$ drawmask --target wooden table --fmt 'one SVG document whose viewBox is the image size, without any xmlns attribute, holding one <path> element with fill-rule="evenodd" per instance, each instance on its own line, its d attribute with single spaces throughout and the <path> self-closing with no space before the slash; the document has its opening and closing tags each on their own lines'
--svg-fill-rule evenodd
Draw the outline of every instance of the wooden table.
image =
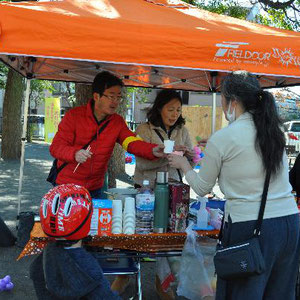
<svg viewBox="0 0 300 300">
<path fill-rule="evenodd" d="M 182 251 L 186 237 L 186 233 L 153 233 L 145 235 L 136 234 L 130 235 L 120 234 L 116 234 L 108 236 L 94 236 L 91 241 L 85 243 L 86 246 L 98 248 L 106 248 L 130 250 L 140 252 L 147 252 L 149 253 L 175 251 Z M 31 237 L 18 258 L 18 260 L 26 256 L 40 254 L 43 250 L 49 241 L 54 240 L 44 234 L 40 222 L 36 222 L 31 232 Z M 212 230 L 210 231 L 197 231 L 198 237 L 203 237 L 207 236 L 215 238 L 218 236 L 219 230 Z"/>
</svg>

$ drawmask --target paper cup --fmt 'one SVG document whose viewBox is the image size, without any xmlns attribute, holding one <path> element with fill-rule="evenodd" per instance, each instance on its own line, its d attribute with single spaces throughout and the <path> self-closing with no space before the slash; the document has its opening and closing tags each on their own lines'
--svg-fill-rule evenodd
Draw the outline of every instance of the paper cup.
<svg viewBox="0 0 300 300">
<path fill-rule="evenodd" d="M 174 143 L 176 143 L 172 140 L 164 140 L 164 144 L 165 148 L 164 149 L 164 153 L 168 153 L 166 154 L 172 153 L 174 148 Z"/>
<path fill-rule="evenodd" d="M 129 220 L 125 222 L 124 223 L 124 228 L 128 226 L 135 227 L 135 221 Z"/>
<path fill-rule="evenodd" d="M 124 223 L 128 221 L 130 221 L 135 222 L 135 218 L 136 219 L 134 214 L 125 214 L 123 219 Z"/>
<path fill-rule="evenodd" d="M 112 203 L 112 212 L 113 216 L 115 214 L 117 215 L 122 214 L 122 200 L 113 200 Z"/>
<path fill-rule="evenodd" d="M 134 227 L 128 227 L 123 230 L 124 234 L 126 234 L 130 235 L 135 233 Z"/>
<path fill-rule="evenodd" d="M 121 234 L 122 232 L 122 227 L 118 226 L 114 227 L 112 227 L 112 233 L 115 234 Z"/>
<path fill-rule="evenodd" d="M 125 199 L 124 210 L 124 214 L 128 213 L 133 214 L 135 214 L 135 199 L 130 197 L 128 197 Z"/>
</svg>

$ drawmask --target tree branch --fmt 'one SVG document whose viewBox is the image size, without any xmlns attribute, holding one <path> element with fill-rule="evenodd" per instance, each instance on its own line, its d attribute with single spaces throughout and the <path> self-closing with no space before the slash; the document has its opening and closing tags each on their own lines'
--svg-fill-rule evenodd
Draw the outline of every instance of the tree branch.
<svg viewBox="0 0 300 300">
<path fill-rule="evenodd" d="M 296 0 L 289 0 L 286 2 L 281 2 L 277 1 L 275 2 L 271 0 L 258 0 L 258 2 L 263 4 L 271 8 L 278 9 L 282 9 L 284 10 L 290 7 Z"/>
</svg>

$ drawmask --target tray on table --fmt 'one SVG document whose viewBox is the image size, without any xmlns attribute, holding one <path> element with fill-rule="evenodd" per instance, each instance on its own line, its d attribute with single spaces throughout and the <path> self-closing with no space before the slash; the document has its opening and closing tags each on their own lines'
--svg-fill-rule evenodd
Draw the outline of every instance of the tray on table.
<svg viewBox="0 0 300 300">
<path fill-rule="evenodd" d="M 182 250 L 186 237 L 186 233 L 153 233 L 145 235 L 136 234 L 130 235 L 120 234 L 116 234 L 108 236 L 93 236 L 91 241 L 85 243 L 86 245 L 91 247 L 124 249 L 142 252 L 174 251 L 178 250 Z M 40 222 L 36 222 L 31 232 L 31 237 L 18 258 L 18 260 L 23 257 L 41 253 L 46 245 L 51 240 L 43 231 Z M 219 232 L 218 230 L 211 230 L 207 231 L 197 231 L 199 237 L 209 236 L 210 237 L 216 238 Z"/>
</svg>

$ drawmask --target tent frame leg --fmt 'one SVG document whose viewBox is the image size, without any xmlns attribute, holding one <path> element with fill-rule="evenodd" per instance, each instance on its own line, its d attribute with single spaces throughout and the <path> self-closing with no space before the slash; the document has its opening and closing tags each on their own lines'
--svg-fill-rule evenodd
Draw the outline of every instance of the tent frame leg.
<svg viewBox="0 0 300 300">
<path fill-rule="evenodd" d="M 18 217 L 20 213 L 21 203 L 21 195 L 23 179 L 24 163 L 25 146 L 27 130 L 28 109 L 29 105 L 30 85 L 31 81 L 30 79 L 26 79 L 26 86 L 24 104 L 24 117 L 22 134 L 21 143 L 21 147 L 20 168 L 19 176 L 18 197 L 18 202 L 17 217 Z"/>
<path fill-rule="evenodd" d="M 211 125 L 211 134 L 215 133 L 216 129 L 216 105 L 217 107 L 216 100 L 216 95 L 217 97 L 216 90 L 216 81 L 218 73 L 216 72 L 211 72 L 212 82 L 211 88 L 212 94 L 212 108 Z"/>
</svg>

